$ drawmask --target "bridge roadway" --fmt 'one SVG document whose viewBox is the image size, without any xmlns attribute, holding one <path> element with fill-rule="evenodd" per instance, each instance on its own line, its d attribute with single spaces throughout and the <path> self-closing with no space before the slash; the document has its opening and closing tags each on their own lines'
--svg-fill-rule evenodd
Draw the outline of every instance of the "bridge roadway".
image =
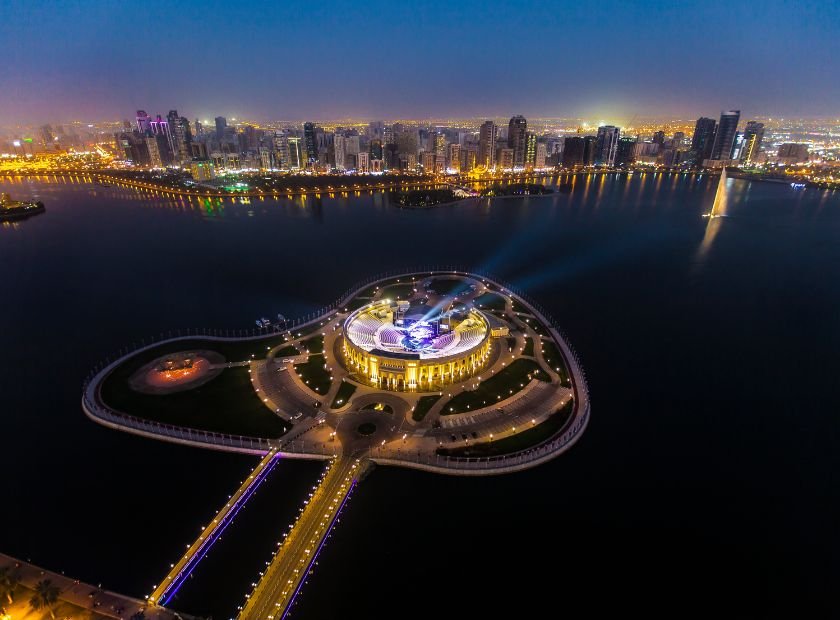
<svg viewBox="0 0 840 620">
<path fill-rule="evenodd" d="M 334 460 L 323 480 L 314 492 L 305 508 L 279 548 L 273 559 L 237 616 L 237 620 L 269 620 L 285 618 L 304 583 L 340 511 L 356 483 L 363 466 L 359 458 L 340 456 Z"/>
<path fill-rule="evenodd" d="M 203 558 L 233 518 L 272 469 L 279 454 L 273 450 L 267 453 L 242 484 L 236 492 L 218 512 L 210 524 L 204 527 L 200 535 L 188 549 L 185 555 L 174 565 L 169 573 L 149 597 L 149 602 L 154 605 L 162 606 L 167 604 L 175 595 L 180 587 Z"/>
</svg>

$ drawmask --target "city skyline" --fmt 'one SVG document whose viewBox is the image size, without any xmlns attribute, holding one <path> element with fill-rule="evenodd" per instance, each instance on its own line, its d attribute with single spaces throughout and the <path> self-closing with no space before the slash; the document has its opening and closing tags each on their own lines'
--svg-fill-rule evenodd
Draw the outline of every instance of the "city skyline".
<svg viewBox="0 0 840 620">
<path fill-rule="evenodd" d="M 766 3 L 758 15 L 749 7 L 717 2 L 684 11 L 661 4 L 647 5 L 644 12 L 632 6 L 608 2 L 591 9 L 563 3 L 547 9 L 541 5 L 497 3 L 488 10 L 470 2 L 444 7 L 355 6 L 345 3 L 282 7 L 260 5 L 246 9 L 219 3 L 187 3 L 154 19 L 138 19 L 133 7 L 104 4 L 48 6 L 6 1 L 0 32 L 0 47 L 6 61 L 0 80 L 6 123 L 65 122 L 75 119 L 115 118 L 141 100 L 152 110 L 168 110 L 172 101 L 201 119 L 221 115 L 258 120 L 324 118 L 428 118 L 499 117 L 514 113 L 533 118 L 590 116 L 616 124 L 636 116 L 696 117 L 738 105 L 749 116 L 831 116 L 840 87 L 830 76 L 840 70 L 839 9 L 810 2 L 791 7 L 781 2 Z M 608 47 L 597 54 L 588 43 L 595 28 Z M 306 48 L 307 34 L 317 33 L 319 46 Z M 712 49 L 716 43 L 727 50 L 721 62 Z M 815 48 L 821 50 L 820 62 L 809 61 Z M 622 50 L 618 61 L 611 61 L 611 48 Z"/>
</svg>

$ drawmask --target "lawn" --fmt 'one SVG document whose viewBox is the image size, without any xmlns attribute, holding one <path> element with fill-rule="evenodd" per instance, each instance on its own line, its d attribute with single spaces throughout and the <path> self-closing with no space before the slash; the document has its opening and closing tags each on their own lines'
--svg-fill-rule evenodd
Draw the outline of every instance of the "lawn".
<svg viewBox="0 0 840 620">
<path fill-rule="evenodd" d="M 118 368 L 107 377 L 101 386 L 101 396 L 106 405 L 113 409 L 137 417 L 167 424 L 223 433 L 261 437 L 279 437 L 287 430 L 283 421 L 265 406 L 252 387 L 248 368 L 242 367 L 225 369 L 215 378 L 191 390 L 160 395 L 139 393 L 129 388 L 128 379 L 134 371 L 127 364 Z"/>
<path fill-rule="evenodd" d="M 505 299 L 500 295 L 493 293 L 486 293 L 474 299 L 473 302 L 477 307 L 486 309 L 502 311 L 505 309 L 506 305 Z"/>
<path fill-rule="evenodd" d="M 494 404 L 511 396 L 524 388 L 530 381 L 529 375 L 540 368 L 534 360 L 519 358 L 511 364 L 489 378 L 481 382 L 475 390 L 461 392 L 452 398 L 443 408 L 441 415 L 460 413 Z M 541 374 L 545 375 L 544 371 L 536 374 L 537 379 Z"/>
<path fill-rule="evenodd" d="M 382 295 L 380 296 L 380 300 L 390 299 L 392 302 L 398 299 L 402 300 L 406 300 L 414 294 L 414 284 L 409 283 L 407 284 L 402 283 L 400 284 L 395 284 L 385 287 L 382 291 Z"/>
<path fill-rule="evenodd" d="M 530 337 L 525 337 L 525 345 L 523 353 L 524 356 L 534 357 L 534 340 Z"/>
<path fill-rule="evenodd" d="M 471 457 L 485 457 L 516 453 L 539 445 L 550 439 L 562 430 L 569 420 L 574 409 L 574 401 L 570 400 L 562 408 L 555 412 L 544 421 L 519 433 L 498 440 L 453 448 L 438 448 L 437 453 L 444 456 Z"/>
<path fill-rule="evenodd" d="M 300 354 L 300 352 L 295 346 L 291 345 L 286 346 L 282 347 L 276 351 L 275 356 L 276 358 L 292 357 Z"/>
<path fill-rule="evenodd" d="M 357 389 L 356 385 L 347 381 L 342 381 L 342 382 L 331 405 L 332 408 L 338 408 L 346 404 L 349 399 Z"/>
<path fill-rule="evenodd" d="M 295 364 L 295 370 L 303 381 L 307 384 L 309 388 L 322 395 L 326 394 L 331 386 L 332 380 L 331 373 L 325 367 L 325 357 L 321 354 L 309 355 L 308 361 L 300 364 Z"/>
<path fill-rule="evenodd" d="M 561 384 L 566 387 L 571 387 L 571 383 L 569 378 L 569 374 L 559 349 L 553 340 L 542 340 L 543 352 L 543 356 L 545 360 L 551 368 L 556 370 L 561 378 Z"/>
<path fill-rule="evenodd" d="M 419 400 L 412 413 L 412 419 L 415 421 L 422 421 L 428 412 L 432 407 L 441 397 L 440 395 L 430 395 L 428 396 L 422 396 Z"/>
<path fill-rule="evenodd" d="M 442 296 L 460 294 L 470 290 L 470 283 L 454 278 L 447 278 L 441 277 L 439 278 L 434 278 L 431 280 L 429 288 L 437 294 Z"/>
<path fill-rule="evenodd" d="M 324 336 L 320 334 L 317 335 L 300 342 L 300 346 L 303 351 L 312 354 L 316 354 L 323 353 L 324 349 Z"/>
</svg>

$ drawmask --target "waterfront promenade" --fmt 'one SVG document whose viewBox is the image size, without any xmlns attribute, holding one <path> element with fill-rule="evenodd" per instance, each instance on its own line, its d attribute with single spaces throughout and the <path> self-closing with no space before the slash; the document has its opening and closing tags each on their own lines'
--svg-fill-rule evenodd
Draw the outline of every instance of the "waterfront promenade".
<svg viewBox="0 0 840 620">
<path fill-rule="evenodd" d="M 187 620 L 193 620 L 192 616 L 182 614 L 166 608 L 149 606 L 147 601 L 106 590 L 99 585 L 92 585 L 62 574 L 47 570 L 25 561 L 0 553 L 0 568 L 11 567 L 21 586 L 29 590 L 34 590 L 38 582 L 48 580 L 59 589 L 58 599 L 90 613 L 92 618 L 107 618 L 115 620 L 126 620 L 142 613 L 145 620 L 176 620 L 180 618 Z M 14 619 L 18 603 L 28 606 L 28 601 L 18 597 L 9 613 Z M 3 606 L 8 603 L 3 599 Z"/>
</svg>

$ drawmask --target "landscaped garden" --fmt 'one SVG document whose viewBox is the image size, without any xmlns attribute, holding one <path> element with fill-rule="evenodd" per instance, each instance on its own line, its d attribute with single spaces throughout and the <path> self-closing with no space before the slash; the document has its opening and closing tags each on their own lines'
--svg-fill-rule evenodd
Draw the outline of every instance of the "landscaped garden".
<svg viewBox="0 0 840 620">
<path fill-rule="evenodd" d="M 494 441 L 482 442 L 470 445 L 453 448 L 438 448 L 437 453 L 443 456 L 472 457 L 485 457 L 516 453 L 537 446 L 550 439 L 562 430 L 569 420 L 574 410 L 574 400 L 569 400 L 565 405 L 542 422 L 515 434 Z"/>
<path fill-rule="evenodd" d="M 551 380 L 544 371 L 540 370 L 536 361 L 520 358 L 493 375 L 480 382 L 476 389 L 464 391 L 453 397 L 443 408 L 440 415 L 448 415 L 473 410 L 492 405 L 511 396 L 521 390 L 534 378 L 546 381 Z"/>
</svg>

